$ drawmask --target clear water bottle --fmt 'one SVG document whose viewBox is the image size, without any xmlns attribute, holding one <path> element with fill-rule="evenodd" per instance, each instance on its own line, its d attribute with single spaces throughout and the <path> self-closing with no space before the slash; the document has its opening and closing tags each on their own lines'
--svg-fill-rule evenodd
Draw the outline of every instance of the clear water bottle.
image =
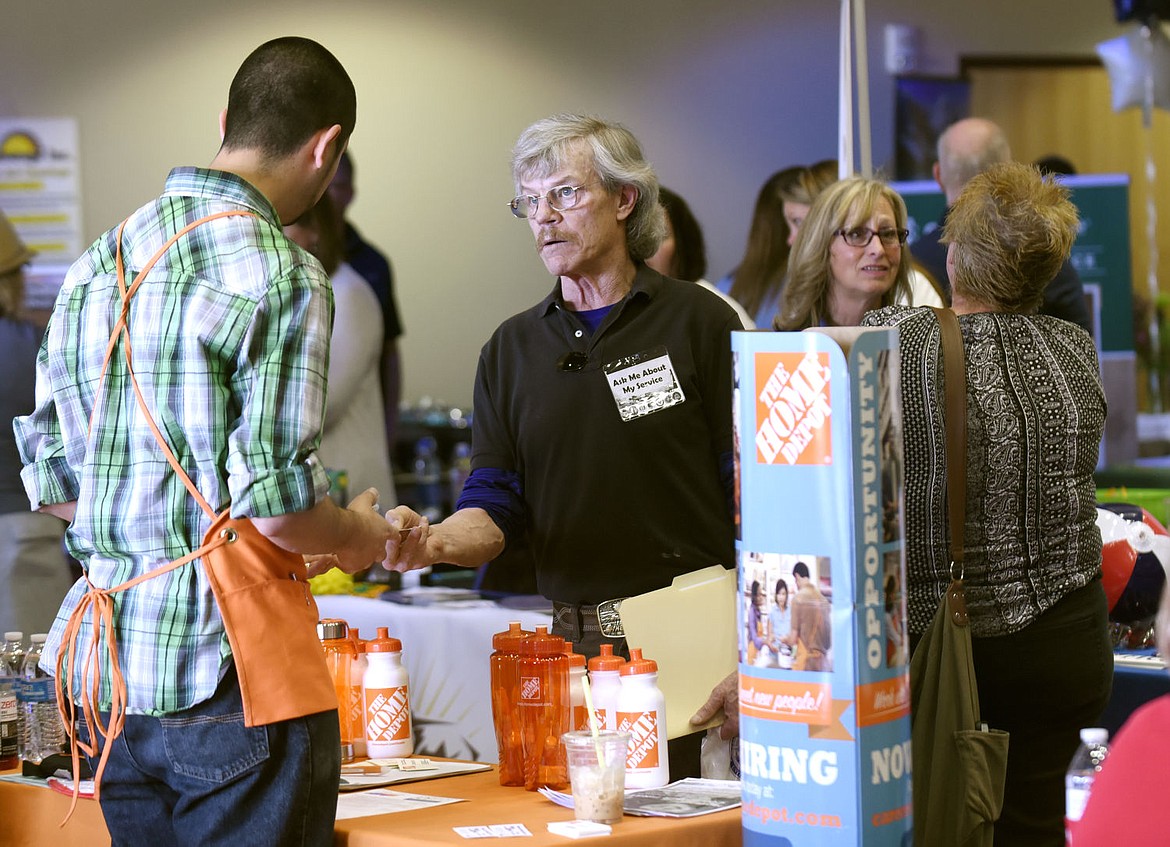
<svg viewBox="0 0 1170 847">
<path fill-rule="evenodd" d="M 53 678 L 38 667 L 47 634 L 40 633 L 31 636 L 31 645 L 25 657 L 19 695 L 21 758 L 36 765 L 48 756 L 62 752 L 65 741 L 65 733 L 57 708 Z"/>
<path fill-rule="evenodd" d="M 448 471 L 450 509 L 454 510 L 466 482 L 471 472 L 471 444 L 465 441 L 460 441 L 455 444 L 450 467 Z"/>
<path fill-rule="evenodd" d="M 0 769 L 14 769 L 19 763 L 19 711 L 16 688 L 20 681 L 25 651 L 23 644 L 23 633 L 18 631 L 4 632 L 4 641 L 0 648 Z"/>
<path fill-rule="evenodd" d="M 22 675 L 25 653 L 23 641 L 23 632 L 17 631 L 9 631 L 4 633 L 4 641 L 0 648 L 0 677 L 7 677 L 18 678 Z"/>
<path fill-rule="evenodd" d="M 1072 844 L 1072 829 L 1081 818 L 1087 804 L 1094 781 L 1108 754 L 1108 729 L 1095 727 L 1081 729 L 1080 735 L 1081 742 L 1071 762 L 1066 775 L 1066 843 Z"/>
<path fill-rule="evenodd" d="M 441 520 L 443 516 L 442 507 L 442 469 L 440 460 L 437 454 L 437 442 L 433 436 L 424 436 L 417 441 L 413 466 L 415 481 L 416 503 L 418 513 L 433 523 Z"/>
</svg>

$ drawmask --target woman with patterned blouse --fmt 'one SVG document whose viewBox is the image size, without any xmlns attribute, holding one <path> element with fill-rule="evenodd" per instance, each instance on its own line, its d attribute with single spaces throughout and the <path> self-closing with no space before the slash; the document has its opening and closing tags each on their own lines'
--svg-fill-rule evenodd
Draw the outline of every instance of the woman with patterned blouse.
<svg viewBox="0 0 1170 847">
<path fill-rule="evenodd" d="M 1004 810 L 995 828 L 995 845 L 1063 845 L 1063 775 L 1077 746 L 1079 728 L 1095 724 L 1108 701 L 1112 677 L 1112 653 L 1107 631 L 1107 606 L 1100 575 L 1101 539 L 1095 523 L 1094 474 L 1106 411 L 1095 348 L 1089 335 L 1077 325 L 1035 313 L 1047 284 L 1067 258 L 1077 229 L 1077 215 L 1065 189 L 1028 166 L 1005 162 L 972 179 L 950 212 L 943 238 L 966 355 L 967 449 L 965 584 L 982 718 L 991 726 L 1011 733 Z M 899 328 L 905 460 L 905 511 L 909 628 L 914 642 L 928 626 L 950 577 L 946 485 L 943 369 L 938 322 L 930 309 L 890 307 L 867 314 L 863 324 Z"/>
</svg>

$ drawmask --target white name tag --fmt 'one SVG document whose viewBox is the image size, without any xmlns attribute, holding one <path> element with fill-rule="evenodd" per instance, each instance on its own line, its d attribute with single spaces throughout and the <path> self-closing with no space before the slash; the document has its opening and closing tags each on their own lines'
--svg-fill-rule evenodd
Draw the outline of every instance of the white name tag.
<svg viewBox="0 0 1170 847">
<path fill-rule="evenodd" d="M 614 361 L 604 366 L 604 372 L 623 422 L 635 419 L 684 402 L 685 397 L 665 346 L 660 346 Z"/>
</svg>

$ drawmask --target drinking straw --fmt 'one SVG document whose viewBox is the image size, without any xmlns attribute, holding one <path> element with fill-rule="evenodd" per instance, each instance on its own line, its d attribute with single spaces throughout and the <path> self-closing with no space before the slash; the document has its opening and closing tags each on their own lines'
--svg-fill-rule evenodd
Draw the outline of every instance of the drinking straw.
<svg viewBox="0 0 1170 847">
<path fill-rule="evenodd" d="M 590 687 L 587 676 L 582 676 L 581 683 L 591 734 L 594 740 L 596 754 L 600 764 L 603 768 L 607 767 L 604 752 L 604 748 L 599 739 L 599 730 L 593 704 Z"/>
</svg>

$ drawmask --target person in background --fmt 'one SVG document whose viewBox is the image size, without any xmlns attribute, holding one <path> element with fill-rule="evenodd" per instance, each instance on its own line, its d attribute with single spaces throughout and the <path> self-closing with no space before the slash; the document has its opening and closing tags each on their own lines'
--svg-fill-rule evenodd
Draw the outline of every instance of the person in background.
<svg viewBox="0 0 1170 847">
<path fill-rule="evenodd" d="M 526 222 L 540 259 L 555 282 L 541 303 L 503 322 L 480 352 L 474 396 L 472 472 L 453 515 L 432 526 L 404 505 L 386 517 L 409 532 L 389 555 L 392 569 L 403 571 L 443 562 L 476 568 L 525 532 L 534 558 L 539 592 L 554 602 L 553 633 L 572 641 L 583 655 L 596 656 L 603 641 L 626 653 L 624 631 L 609 624 L 616 600 L 669 586 L 676 576 L 718 563 L 730 568 L 735 562 L 732 492 L 731 352 L 727 334 L 742 327 L 733 309 L 697 285 L 664 277 L 644 263 L 658 248 L 666 231 L 657 178 L 635 137 L 623 126 L 593 117 L 563 114 L 540 120 L 523 131 L 513 150 L 514 216 Z M 671 775 L 698 774 L 698 733 L 670 748 Z"/>
<path fill-rule="evenodd" d="M 1060 176 L 1075 175 L 1077 172 L 1075 166 L 1066 158 L 1057 154 L 1050 154 L 1041 157 L 1035 160 L 1034 164 L 1043 175 L 1056 175 Z"/>
<path fill-rule="evenodd" d="M 330 471 L 345 471 L 348 481 L 348 491 L 359 492 L 374 488 L 386 504 L 397 502 L 385 432 L 379 365 L 383 351 L 383 326 L 377 299 L 369 285 L 341 256 L 343 247 L 330 196 L 326 192 L 311 210 L 284 228 L 289 238 L 317 258 L 330 278 L 334 301 L 334 312 L 328 372 L 328 392 L 319 455 Z"/>
<path fill-rule="evenodd" d="M 933 166 L 933 175 L 946 197 L 947 208 L 933 228 L 925 228 L 911 247 L 916 259 L 942 288 L 946 303 L 950 302 L 952 281 L 947 277 L 946 248 L 941 239 L 950 209 L 969 180 L 995 164 L 1013 160 L 1010 147 L 1004 131 L 992 121 L 981 118 L 966 118 L 948 126 L 937 141 L 937 160 Z M 1092 333 L 1093 329 L 1081 279 L 1067 258 L 1058 268 L 1044 290 L 1039 312 L 1067 320 Z"/>
<path fill-rule="evenodd" d="M 386 256 L 374 246 L 366 241 L 345 215 L 356 194 L 354 182 L 355 170 L 352 155 L 348 149 L 343 154 L 336 173 L 328 189 L 343 242 L 342 259 L 367 282 L 377 297 L 383 322 L 382 334 L 383 338 L 379 370 L 384 417 L 385 439 L 392 456 L 396 444 L 402 381 L 400 352 L 398 340 L 404 334 L 396 302 L 392 267 Z"/>
<path fill-rule="evenodd" d="M 122 308 L 116 253 L 136 286 L 145 263 L 181 228 L 218 212 L 243 213 L 203 222 L 157 263 L 127 307 L 135 368 L 148 405 L 176 458 L 217 514 L 228 507 L 275 544 L 294 553 L 323 554 L 350 573 L 386 558 L 391 527 L 374 509 L 377 492 L 363 492 L 344 510 L 333 503 L 317 448 L 325 407 L 332 297 L 321 264 L 284 237 L 281 226 L 307 212 L 325 191 L 356 122 L 356 92 L 343 66 L 320 43 L 289 36 L 266 42 L 247 56 L 231 82 L 226 109 L 220 115 L 221 146 L 208 168 L 172 169 L 162 193 L 98 239 L 68 271 L 38 359 L 37 405 L 31 414 L 14 420 L 31 508 L 70 520 L 67 543 L 87 575 L 71 589 L 49 634 L 40 666 L 53 674 L 68 628 L 78 626 L 76 646 L 94 643 L 87 595 L 151 572 L 198 548 L 211 523 L 169 464 L 140 411 L 121 349 L 110 358 L 103 384 L 107 334 L 116 328 Z M 110 732 L 99 802 L 113 843 L 332 844 L 340 773 L 340 728 L 336 709 L 260 726 L 246 726 L 238 678 L 224 624 L 203 567 L 193 563 L 149 578 L 118 594 L 102 644 L 117 653 L 126 689 L 125 703 L 113 703 L 110 661 L 99 651 L 103 683 L 93 700 Z M 77 697 L 84 690 L 82 661 L 74 661 L 71 677 L 56 682 Z M 118 704 L 124 708 L 124 727 L 109 718 Z"/>
<path fill-rule="evenodd" d="M 765 609 L 766 602 L 763 588 L 758 580 L 753 580 L 750 587 L 750 596 L 745 626 L 745 648 L 746 652 L 745 659 L 747 663 L 762 667 L 768 666 L 770 655 L 767 640 Z"/>
<path fill-rule="evenodd" d="M 1047 284 L 1067 256 L 1077 230 L 1077 213 L 1064 188 L 1026 164 L 998 163 L 970 180 L 949 211 L 943 237 L 966 360 L 967 446 L 966 453 L 965 592 L 982 721 L 1010 734 L 1003 812 L 994 827 L 996 847 L 1064 844 L 1064 774 L 1079 743 L 1079 728 L 1094 725 L 1109 700 L 1113 661 L 1101 575 L 1101 536 L 1096 524 L 1094 475 L 1106 412 L 1098 361 L 1091 337 L 1070 322 L 1035 313 Z M 932 310 L 894 307 L 869 313 L 863 325 L 897 327 L 904 452 L 907 621 L 913 647 L 928 627 L 951 578 L 946 483 L 943 365 L 937 317 Z"/>
<path fill-rule="evenodd" d="M 18 630 L 26 634 L 47 632 L 72 581 L 64 546 L 65 523 L 52 515 L 30 512 L 20 475 L 22 465 L 10 421 L 35 405 L 36 360 L 42 337 L 41 329 L 22 317 L 24 298 L 24 267 L 35 255 L 21 241 L 7 217 L 0 210 L 0 347 L 5 353 L 5 377 L 0 383 L 0 510 L 0 631 Z"/>
<path fill-rule="evenodd" d="M 794 243 L 789 265 L 789 277 L 775 328 L 784 331 L 796 331 L 815 326 L 858 326 L 864 313 L 879 306 L 911 302 L 910 263 L 906 245 L 906 206 L 898 193 L 881 181 L 855 177 L 837 182 L 824 190 L 814 201 Z"/>
<path fill-rule="evenodd" d="M 788 270 L 790 250 L 797 230 L 817 194 L 837 177 L 835 170 L 830 174 L 819 162 L 816 172 L 804 166 L 789 167 L 775 173 L 761 187 L 755 206 L 744 256 L 737 268 L 715 285 L 743 305 L 757 326 L 770 328 L 777 313 Z"/>
<path fill-rule="evenodd" d="M 774 658 L 773 666 L 789 670 L 792 666 L 792 647 L 785 640 L 791 629 L 791 609 L 789 603 L 789 587 L 783 578 L 777 578 L 774 594 L 774 605 L 768 614 L 768 643 Z"/>
<path fill-rule="evenodd" d="M 755 325 L 750 316 L 736 300 L 719 290 L 704 278 L 707 268 L 705 243 L 700 225 L 687 204 L 680 195 L 664 187 L 660 187 L 660 201 L 666 213 L 667 233 L 657 251 L 645 261 L 647 265 L 665 276 L 696 283 L 724 299 L 737 312 L 744 329 L 754 329 Z"/>
<path fill-rule="evenodd" d="M 1128 845 L 1163 843 L 1170 832 L 1170 805 L 1164 801 L 1170 793 L 1170 694 L 1166 694 L 1146 703 L 1133 712 L 1110 743 L 1109 754 L 1096 778 L 1080 821 L 1071 827 L 1071 847 L 1090 847 L 1109 844 Z M 1164 659 L 1170 656 L 1170 580 L 1164 587 L 1156 620 L 1156 642 L 1158 653 Z"/>
<path fill-rule="evenodd" d="M 831 604 L 811 578 L 809 566 L 801 560 L 793 565 L 792 575 L 798 589 L 792 601 L 791 627 L 787 640 L 794 652 L 793 670 L 832 671 L 832 660 L 830 654 L 832 642 Z"/>
</svg>

